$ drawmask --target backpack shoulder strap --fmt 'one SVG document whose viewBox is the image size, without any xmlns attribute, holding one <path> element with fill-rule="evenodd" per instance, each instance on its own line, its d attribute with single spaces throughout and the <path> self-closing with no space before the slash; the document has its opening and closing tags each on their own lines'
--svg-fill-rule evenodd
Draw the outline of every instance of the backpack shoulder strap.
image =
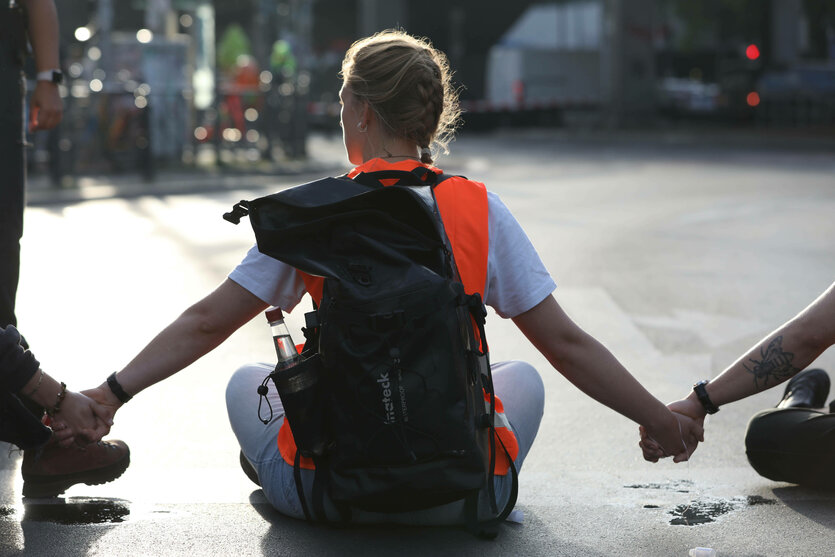
<svg viewBox="0 0 835 557">
<path fill-rule="evenodd" d="M 397 185 L 415 186 L 434 185 L 436 181 L 437 174 L 426 168 L 419 167 L 411 171 L 399 170 L 385 170 L 370 172 L 362 172 L 351 178 L 356 182 L 360 184 L 375 188 L 380 188 L 384 186 L 382 180 L 395 180 Z"/>
</svg>

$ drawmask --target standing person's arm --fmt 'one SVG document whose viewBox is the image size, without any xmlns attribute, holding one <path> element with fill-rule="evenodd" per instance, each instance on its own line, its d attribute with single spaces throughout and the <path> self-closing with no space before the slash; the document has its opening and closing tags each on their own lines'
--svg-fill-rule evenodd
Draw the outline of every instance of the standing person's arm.
<svg viewBox="0 0 835 557">
<path fill-rule="evenodd" d="M 661 402 L 649 393 L 602 344 L 586 333 L 567 316 L 550 294 L 545 300 L 512 320 L 560 373 L 587 395 L 643 426 L 655 440 L 679 461 L 686 460 L 695 448 L 702 435 L 701 427 L 690 419 L 677 417 Z M 687 444 L 686 450 L 682 443 L 685 439 Z"/>
<path fill-rule="evenodd" d="M 86 442 L 96 442 L 109 432 L 112 422 L 106 409 L 83 394 L 67 390 L 65 384 L 58 381 L 45 372 L 39 369 L 18 393 L 44 408 L 50 415 L 55 438 L 62 447 L 70 446 L 77 439 Z"/>
<path fill-rule="evenodd" d="M 705 389 L 712 403 L 718 407 L 733 402 L 783 383 L 811 364 L 822 352 L 835 343 L 835 282 L 827 290 L 795 317 L 768 335 L 706 385 Z M 670 410 L 703 422 L 707 412 L 692 390 L 686 397 L 669 405 Z M 658 456 L 652 444 L 641 442 L 646 460 L 656 460 Z"/>
<path fill-rule="evenodd" d="M 0 329 L 0 392 L 11 393 L 27 398 L 48 411 L 53 417 L 53 429 L 59 442 L 65 445 L 73 443 L 75 435 L 82 439 L 95 441 L 108 432 L 110 423 L 103 408 L 83 395 L 67 390 L 65 386 L 42 370 L 33 353 L 21 345 L 22 336 L 14 326 L 10 325 Z M 32 419 L 38 419 L 33 413 Z"/>
<path fill-rule="evenodd" d="M 59 28 L 57 14 L 53 0 L 25 0 L 28 16 L 28 28 L 30 40 L 34 53 L 36 71 L 41 72 L 60 69 L 59 51 Z M 31 106 L 29 127 L 30 131 L 47 129 L 51 129 L 59 124 L 62 118 L 62 103 L 57 84 L 43 80 L 37 80 L 31 99 Z"/>
<path fill-rule="evenodd" d="M 133 396 L 148 387 L 178 372 L 218 346 L 236 330 L 266 308 L 267 304 L 232 280 L 226 279 L 217 289 L 189 308 L 154 338 L 125 368 L 116 374 L 116 380 L 127 395 Z M 112 415 L 122 404 L 106 382 L 84 393 L 110 409 Z"/>
</svg>

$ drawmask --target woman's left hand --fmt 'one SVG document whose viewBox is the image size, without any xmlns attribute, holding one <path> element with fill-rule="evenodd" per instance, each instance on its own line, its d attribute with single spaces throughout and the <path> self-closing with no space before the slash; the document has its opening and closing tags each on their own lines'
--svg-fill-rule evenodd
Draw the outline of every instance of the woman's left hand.
<svg viewBox="0 0 835 557">
<path fill-rule="evenodd" d="M 704 441 L 704 432 L 701 424 L 687 416 L 672 412 L 673 420 L 668 420 L 661 427 L 647 428 L 639 425 L 639 431 L 641 438 L 639 445 L 642 449 L 645 460 L 656 462 L 661 458 L 672 456 L 675 463 L 688 460 L 695 450 L 699 442 Z"/>
</svg>

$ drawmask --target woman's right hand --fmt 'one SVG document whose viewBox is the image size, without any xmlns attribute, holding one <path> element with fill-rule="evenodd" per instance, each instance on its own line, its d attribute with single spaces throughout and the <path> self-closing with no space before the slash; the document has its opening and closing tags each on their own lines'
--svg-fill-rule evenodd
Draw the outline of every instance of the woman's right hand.
<svg viewBox="0 0 835 557">
<path fill-rule="evenodd" d="M 123 405 L 105 383 L 95 388 L 82 391 L 82 394 L 88 397 L 97 403 L 102 410 L 103 414 L 112 426 L 116 411 Z"/>
</svg>

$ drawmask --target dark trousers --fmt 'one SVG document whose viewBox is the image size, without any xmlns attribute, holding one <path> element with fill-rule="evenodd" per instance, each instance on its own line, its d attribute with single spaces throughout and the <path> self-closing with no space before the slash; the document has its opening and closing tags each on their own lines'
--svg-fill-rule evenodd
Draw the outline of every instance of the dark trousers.
<svg viewBox="0 0 835 557">
<path fill-rule="evenodd" d="M 20 241 L 23 231 L 23 216 L 25 200 L 25 156 L 23 110 L 25 84 L 19 67 L 10 62 L 0 52 L 0 328 L 11 324 L 16 325 L 15 302 L 20 270 Z"/>
<path fill-rule="evenodd" d="M 814 487 L 835 488 L 835 414 L 803 408 L 772 408 L 756 414 L 750 421 L 746 435 L 746 451 L 749 462 L 759 474 L 769 479 Z"/>
</svg>

